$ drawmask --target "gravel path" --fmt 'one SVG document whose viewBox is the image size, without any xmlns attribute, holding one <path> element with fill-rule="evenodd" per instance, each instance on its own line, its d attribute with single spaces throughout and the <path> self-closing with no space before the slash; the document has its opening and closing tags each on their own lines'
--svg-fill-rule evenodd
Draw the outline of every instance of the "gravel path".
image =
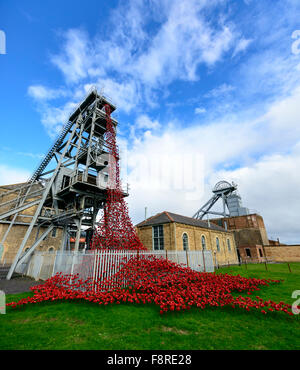
<svg viewBox="0 0 300 370">
<path fill-rule="evenodd" d="M 10 280 L 2 279 L 0 281 L 0 290 L 4 291 L 6 295 L 7 294 L 13 294 L 17 293 L 30 292 L 30 287 L 33 286 L 43 283 L 43 281 L 36 281 L 32 279 L 24 277 L 15 277 Z"/>
</svg>

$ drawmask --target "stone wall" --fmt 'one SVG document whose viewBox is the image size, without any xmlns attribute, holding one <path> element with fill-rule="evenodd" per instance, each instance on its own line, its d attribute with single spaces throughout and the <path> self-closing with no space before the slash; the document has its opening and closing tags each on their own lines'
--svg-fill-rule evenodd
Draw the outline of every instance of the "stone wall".
<svg viewBox="0 0 300 370">
<path fill-rule="evenodd" d="M 223 265 L 228 263 L 233 264 L 238 262 L 235 242 L 233 232 L 225 232 L 208 229 L 172 222 L 163 224 L 164 238 L 164 250 L 174 250 L 183 251 L 183 234 L 186 233 L 188 237 L 188 249 L 192 251 L 195 250 L 202 250 L 202 236 L 204 236 L 206 249 L 213 251 L 213 256 L 215 264 Z M 138 236 L 146 248 L 151 250 L 153 249 L 152 234 L 152 226 L 142 226 L 136 228 Z M 219 239 L 220 250 L 217 249 L 216 238 Z M 227 239 L 231 246 L 229 251 Z"/>
<path fill-rule="evenodd" d="M 0 210 L 0 214 L 8 211 L 15 208 L 16 203 L 13 201 L 17 199 L 19 192 L 18 190 L 13 191 L 18 184 L 13 185 L 6 187 L 4 186 L 0 187 L 0 203 L 2 203 Z M 38 205 L 33 206 L 28 208 L 19 213 L 16 218 L 15 222 L 20 222 L 27 223 L 30 218 L 25 216 L 34 216 L 37 206 Z M 36 184 L 31 186 L 31 192 L 36 192 L 42 189 L 41 184 Z M 29 203 L 37 199 L 37 196 L 27 196 L 25 203 Z M 10 215 L 10 219 L 14 218 Z M 6 193 L 9 191 L 8 195 Z"/>
<path fill-rule="evenodd" d="M 17 225 L 19 224 L 13 226 L 8 235 L 4 243 L 4 252 L 0 263 L 4 263 L 8 264 L 12 263 L 15 257 L 21 243 L 27 230 L 28 225 Z M 51 236 L 55 233 L 50 232 L 46 238 L 41 243 L 37 248 L 37 250 L 42 251 L 48 251 L 52 249 L 57 251 L 61 245 L 62 235 L 63 229 L 57 227 L 55 236 Z M 30 247 L 34 242 L 36 237 L 37 229 L 35 226 L 32 232 L 23 251 Z M 9 225 L 4 223 L 0 223 L 0 240 L 1 240 Z M 39 235 L 42 235 L 46 228 L 41 227 L 39 231 Z"/>
<path fill-rule="evenodd" d="M 300 262 L 300 245 L 281 245 L 277 246 L 264 246 L 265 253 L 267 258 L 273 261 L 278 262 Z"/>
</svg>

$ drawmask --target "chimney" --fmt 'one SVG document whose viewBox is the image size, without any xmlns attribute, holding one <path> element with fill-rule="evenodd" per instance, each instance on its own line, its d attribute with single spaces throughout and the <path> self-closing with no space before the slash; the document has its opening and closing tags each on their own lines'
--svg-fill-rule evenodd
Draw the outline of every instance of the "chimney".
<svg viewBox="0 0 300 370">
<path fill-rule="evenodd" d="M 210 221 L 207 213 L 207 220 L 208 226 L 210 229 Z"/>
</svg>

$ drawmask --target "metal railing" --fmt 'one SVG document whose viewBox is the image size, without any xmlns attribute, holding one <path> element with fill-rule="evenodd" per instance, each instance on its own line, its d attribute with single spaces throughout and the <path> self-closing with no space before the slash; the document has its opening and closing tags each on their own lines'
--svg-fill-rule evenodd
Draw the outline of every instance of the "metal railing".
<svg viewBox="0 0 300 370">
<path fill-rule="evenodd" d="M 36 252 L 30 257 L 17 266 L 16 272 L 33 278 L 45 280 L 59 272 L 65 274 L 79 274 L 80 279 L 86 279 L 92 276 L 95 281 L 100 282 L 106 278 L 114 275 L 120 270 L 121 266 L 132 258 L 147 258 L 153 256 L 157 258 L 162 258 L 200 272 L 214 272 L 214 264 L 211 251 L 168 251 L 164 250 L 160 251 L 134 251 L 126 250 L 122 251 L 116 250 L 97 250 L 99 251 L 75 252 L 63 252 L 59 251 L 51 253 L 47 252 Z"/>
</svg>

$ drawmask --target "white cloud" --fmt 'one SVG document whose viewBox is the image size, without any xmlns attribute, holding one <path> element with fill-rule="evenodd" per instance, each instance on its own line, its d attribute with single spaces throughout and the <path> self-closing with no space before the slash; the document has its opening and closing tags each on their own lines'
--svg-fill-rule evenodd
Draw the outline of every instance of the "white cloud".
<svg viewBox="0 0 300 370">
<path fill-rule="evenodd" d="M 116 105 L 118 109 L 128 113 L 132 110 L 136 103 L 140 98 L 138 89 L 134 81 L 120 82 L 108 78 L 104 79 L 99 78 L 93 83 L 80 85 L 76 89 L 72 97 L 72 100 L 68 100 L 60 106 L 51 106 L 48 101 L 58 96 L 59 92 L 56 90 L 47 89 L 42 86 L 33 86 L 29 87 L 28 92 L 38 102 L 37 109 L 41 115 L 41 122 L 46 129 L 49 135 L 53 138 L 59 133 L 63 125 L 67 122 L 70 115 L 75 109 L 80 102 L 88 93 L 91 89 L 95 87 L 111 100 Z M 67 93 L 62 91 L 61 96 L 64 92 L 67 96 Z"/>
<path fill-rule="evenodd" d="M 63 89 L 53 89 L 40 85 L 30 85 L 28 89 L 28 94 L 33 98 L 36 100 L 43 100 L 43 101 L 55 99 L 60 97 L 65 96 L 69 93 Z"/>
<path fill-rule="evenodd" d="M 206 109 L 202 107 L 196 107 L 195 110 L 195 114 L 202 114 L 206 112 Z"/>
<path fill-rule="evenodd" d="M 80 83 L 84 80 L 100 78 L 104 80 L 111 80 L 110 73 L 117 73 L 119 80 L 125 80 L 127 84 L 139 86 L 142 90 L 161 86 L 177 79 L 193 81 L 198 79 L 197 69 L 200 64 L 212 66 L 222 58 L 226 52 L 236 44 L 244 45 L 235 32 L 231 23 L 225 24 L 224 18 L 220 17 L 216 25 L 212 26 L 207 16 L 207 10 L 217 5 L 220 1 L 173 0 L 163 4 L 151 3 L 135 0 L 131 0 L 126 6 L 122 5 L 112 14 L 109 36 L 105 39 L 99 34 L 92 38 L 82 29 L 70 29 L 63 34 L 64 42 L 60 53 L 51 56 L 51 61 L 63 74 L 68 83 Z M 147 28 L 148 14 L 159 20 L 159 26 L 150 34 Z"/>
<path fill-rule="evenodd" d="M 68 121 L 70 114 L 74 111 L 78 104 L 78 102 L 67 102 L 66 104 L 58 108 L 47 105 L 46 104 L 38 108 L 41 110 L 42 117 L 41 121 L 50 136 L 54 139 L 58 134 L 61 130 L 62 126 Z"/>
<path fill-rule="evenodd" d="M 230 48 L 235 36 L 229 26 L 223 24 L 219 25 L 219 29 L 212 29 L 204 15 L 207 2 L 185 1 L 173 1 L 170 6 L 167 19 L 163 24 L 155 36 L 147 51 L 141 54 L 137 61 L 133 65 L 133 71 L 137 71 L 137 76 L 145 83 L 151 84 L 154 86 L 163 83 L 168 83 L 175 79 L 191 80 L 192 81 L 198 79 L 196 71 L 200 63 L 212 65 L 222 58 L 223 54 Z"/>
<path fill-rule="evenodd" d="M 258 53 L 252 54 L 241 64 L 234 78 L 233 83 L 244 87 L 239 89 L 239 97 L 242 99 L 249 96 L 254 98 L 257 105 L 258 103 L 258 96 L 261 96 L 261 100 L 265 104 L 265 96 L 274 99 L 279 99 L 283 96 L 290 93 L 300 82 L 300 75 L 297 66 L 299 63 L 299 58 L 285 53 L 279 53 L 276 49 L 262 48 Z"/>
<path fill-rule="evenodd" d="M 51 63 L 61 71 L 67 85 L 63 88 L 50 88 L 40 84 L 28 86 L 28 94 L 39 103 L 38 110 L 42 116 L 42 122 L 51 136 L 55 136 L 67 119 L 75 103 L 83 98 L 89 86 L 95 85 L 106 95 L 110 96 L 120 112 L 130 113 L 143 103 L 143 110 L 146 105 L 151 108 L 158 106 L 158 92 L 166 91 L 166 86 L 176 80 L 194 81 L 199 79 L 199 65 L 213 67 L 230 49 L 246 47 L 246 40 L 239 37 L 233 24 L 221 16 L 212 24 L 207 14 L 223 1 L 172 0 L 161 3 L 132 0 L 125 5 L 121 3 L 113 10 L 108 25 L 107 38 L 99 33 L 92 37 L 83 29 L 70 29 L 59 34 L 62 42 L 60 51 L 50 57 Z M 224 84 L 209 93 L 213 97 L 223 94 L 227 94 L 234 88 L 229 84 Z M 51 100 L 60 97 L 66 100 L 62 106 L 50 105 Z M 155 28 L 149 31 L 149 21 L 157 21 Z M 200 107 L 195 110 L 196 114 L 205 113 Z"/>
<path fill-rule="evenodd" d="M 204 97 L 209 98 L 216 98 L 222 96 L 224 96 L 235 90 L 235 87 L 229 84 L 225 83 L 223 83 L 223 84 L 211 90 L 204 95 Z"/>
<path fill-rule="evenodd" d="M 131 186 L 130 208 L 136 212 L 133 216 L 136 223 L 143 214 L 143 204 L 148 201 L 154 213 L 164 209 L 192 216 L 205 200 L 204 193 L 204 180 L 211 176 L 219 165 L 227 161 L 234 161 L 237 157 L 241 160 L 247 161 L 248 156 L 246 153 L 255 147 L 259 136 L 255 131 L 254 127 L 249 128 L 245 125 L 237 127 L 236 123 L 219 122 L 208 125 L 200 125 L 179 129 L 171 124 L 160 136 L 152 134 L 146 135 L 135 141 L 133 146 L 128 151 L 127 156 L 129 163 L 128 180 Z M 248 142 L 244 141 L 245 136 Z"/>
<path fill-rule="evenodd" d="M 300 137 L 300 127 L 299 123 L 300 115 L 299 109 L 300 95 L 300 86 L 299 86 L 293 90 L 293 92 L 283 99 L 279 99 L 273 103 L 271 107 L 267 113 L 262 118 L 270 123 L 270 127 L 278 132 L 281 132 L 281 140 L 288 137 L 292 139 L 296 137 Z"/>
<path fill-rule="evenodd" d="M 66 79 L 66 81 L 72 83 L 77 82 L 81 79 L 87 77 L 89 68 L 92 68 L 93 58 L 92 46 L 89 40 L 89 37 L 85 31 L 78 29 L 69 29 L 63 36 L 65 40 L 63 52 L 57 55 L 53 55 L 51 58 L 52 63 L 60 69 L 64 75 Z"/>
<path fill-rule="evenodd" d="M 237 43 L 235 47 L 232 55 L 233 57 L 237 55 L 239 53 L 245 51 L 253 40 L 251 39 L 249 39 L 241 38 Z"/>
<path fill-rule="evenodd" d="M 28 181 L 28 180 L 30 176 L 30 172 L 20 168 L 8 167 L 10 166 L 0 164 L 0 185 L 14 184 Z"/>
<path fill-rule="evenodd" d="M 152 121 L 146 114 L 141 114 L 136 120 L 136 124 L 137 128 L 146 129 L 156 129 L 160 127 L 160 125 L 158 121 L 156 120 Z"/>
<path fill-rule="evenodd" d="M 158 136 L 153 134 L 141 137 L 128 151 L 129 167 L 128 181 L 131 185 L 129 201 L 132 216 L 135 224 L 143 219 L 144 207 L 148 207 L 149 215 L 165 210 L 192 216 L 211 196 L 211 189 L 216 182 L 222 180 L 237 181 L 245 207 L 257 210 L 264 218 L 269 236 L 280 237 L 282 242 L 291 243 L 300 242 L 300 229 L 297 215 L 300 204 L 300 143 L 297 125 L 300 118 L 298 107 L 300 95 L 298 87 L 287 98 L 283 98 L 270 105 L 266 113 L 250 121 L 244 121 L 241 114 L 231 121 L 222 121 L 182 128 L 165 126 L 165 131 Z M 190 192 L 183 185 L 185 167 L 187 172 L 191 170 L 192 157 L 203 158 L 204 166 L 198 174 L 199 187 L 190 199 L 185 195 Z M 204 178 L 207 185 L 200 184 Z M 286 135 L 283 129 L 286 125 Z"/>
<path fill-rule="evenodd" d="M 292 148 L 291 153 L 286 155 L 280 154 L 275 154 L 266 156 L 251 166 L 247 166 L 233 171 L 220 171 L 215 175 L 221 179 L 230 179 L 236 182 L 243 201 L 243 205 L 251 209 L 257 210 L 263 216 L 269 237 L 280 237 L 281 242 L 299 244 L 300 240 L 300 229 L 298 217 L 298 212 L 300 208 L 300 175 L 299 171 L 300 165 L 300 141 L 299 144 Z"/>
<path fill-rule="evenodd" d="M 204 162 L 201 150 L 197 150 L 193 144 L 186 145 L 189 138 L 187 131 L 183 131 L 179 136 L 177 131 L 167 131 L 161 136 L 156 136 L 149 133 L 143 136 L 143 140 L 136 142 L 134 146 L 128 150 L 127 154 L 129 171 L 128 172 L 128 181 L 130 185 L 130 196 L 128 200 L 131 212 L 134 222 L 140 221 L 144 211 L 146 205 L 152 214 L 165 210 L 183 212 L 188 214 L 190 206 L 195 200 L 200 201 L 203 195 L 204 173 L 203 166 Z"/>
<path fill-rule="evenodd" d="M 24 156 L 32 158 L 36 159 L 34 158 L 42 159 L 44 158 L 44 154 L 37 153 L 27 152 L 13 152 L 17 155 Z"/>
<path fill-rule="evenodd" d="M 132 80 L 127 81 L 123 79 L 123 82 L 119 82 L 113 79 L 108 78 L 104 79 L 98 79 L 96 86 L 101 87 L 103 90 L 104 95 L 106 95 L 111 98 L 118 108 L 119 109 L 127 113 L 129 113 L 141 99 L 139 93 L 138 87 L 134 81 Z"/>
</svg>

